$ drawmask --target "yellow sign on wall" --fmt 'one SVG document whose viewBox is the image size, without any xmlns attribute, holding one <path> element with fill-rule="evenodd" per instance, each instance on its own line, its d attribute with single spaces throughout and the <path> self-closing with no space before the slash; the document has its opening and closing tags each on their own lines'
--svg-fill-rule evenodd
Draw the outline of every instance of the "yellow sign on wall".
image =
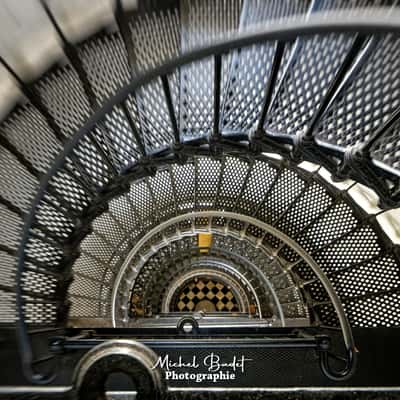
<svg viewBox="0 0 400 400">
<path fill-rule="evenodd" d="M 200 252 L 203 253 L 208 253 L 209 250 L 207 250 L 211 247 L 212 239 L 212 234 L 210 233 L 199 233 L 198 236 L 198 247 L 200 248 Z"/>
</svg>

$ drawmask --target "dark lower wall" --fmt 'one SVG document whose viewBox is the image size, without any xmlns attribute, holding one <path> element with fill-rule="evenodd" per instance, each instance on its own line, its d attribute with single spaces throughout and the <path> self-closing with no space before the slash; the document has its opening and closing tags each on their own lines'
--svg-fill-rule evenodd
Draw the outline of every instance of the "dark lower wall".
<svg viewBox="0 0 400 400">
<path fill-rule="evenodd" d="M 365 387 L 400 386 L 399 362 L 400 358 L 400 329 L 396 328 L 390 329 L 375 328 L 377 329 L 354 329 L 355 340 L 359 351 L 359 360 L 357 370 L 354 376 L 347 381 L 338 383 L 330 381 L 320 374 L 317 365 L 313 365 L 313 359 L 308 356 L 290 361 L 285 365 L 285 357 L 278 357 L 278 361 L 270 357 L 265 357 L 262 365 L 257 368 L 257 375 L 265 371 L 266 375 L 273 376 L 267 371 L 278 370 L 273 379 L 265 379 L 261 376 L 254 377 L 253 375 L 248 377 L 249 386 L 253 386 L 259 382 L 263 387 L 323 386 L 346 386 Z M 0 386 L 21 385 L 30 385 L 22 376 L 14 330 L 10 329 L 1 329 L 0 334 Z M 59 372 L 58 378 L 54 381 L 53 385 L 70 385 L 72 373 L 74 367 L 84 351 L 72 351 L 58 358 L 56 367 Z M 49 333 L 43 333 L 35 339 L 36 343 L 46 349 Z M 242 377 L 242 384 L 246 382 L 246 377 Z M 52 367 L 44 365 L 44 369 Z"/>
</svg>

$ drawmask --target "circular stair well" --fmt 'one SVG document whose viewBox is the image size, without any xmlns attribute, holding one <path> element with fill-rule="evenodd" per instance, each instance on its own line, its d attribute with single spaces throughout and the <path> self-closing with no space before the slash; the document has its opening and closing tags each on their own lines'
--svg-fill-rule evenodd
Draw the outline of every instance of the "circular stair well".
<svg viewBox="0 0 400 400">
<path fill-rule="evenodd" d="M 171 0 L 23 1 L 4 0 L 0 5 L 0 343 L 1 352 L 0 397 L 101 399 L 214 398 L 330 398 L 335 395 L 350 398 L 397 396 L 398 329 L 400 320 L 400 12 L 396 2 L 381 0 Z M 172 380 L 159 362 L 164 356 L 204 359 L 211 353 L 228 360 L 245 354 L 249 361 L 233 382 L 197 382 L 190 379 Z"/>
</svg>

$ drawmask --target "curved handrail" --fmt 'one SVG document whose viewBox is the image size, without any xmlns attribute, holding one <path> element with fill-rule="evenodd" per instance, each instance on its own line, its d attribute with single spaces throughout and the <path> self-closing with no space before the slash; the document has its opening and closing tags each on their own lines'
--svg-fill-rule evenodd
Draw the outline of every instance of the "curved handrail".
<svg viewBox="0 0 400 400">
<path fill-rule="evenodd" d="M 68 156 L 83 137 L 107 114 L 117 105 L 123 102 L 137 89 L 157 78 L 171 73 L 178 67 L 214 55 L 220 55 L 228 51 L 269 41 L 290 41 L 300 37 L 316 34 L 343 33 L 362 33 L 367 34 L 388 33 L 400 35 L 400 11 L 387 8 L 366 8 L 363 14 L 346 16 L 343 12 L 318 12 L 309 16 L 306 20 L 292 21 L 286 26 L 278 23 L 265 28 L 247 33 L 237 35 L 230 39 L 219 41 L 210 46 L 196 49 L 138 76 L 122 89 L 111 99 L 92 115 L 87 122 L 71 139 L 64 147 L 40 182 L 38 190 L 31 204 L 31 208 L 25 218 L 17 258 L 16 285 L 17 329 L 17 337 L 24 374 L 27 379 L 35 383 L 42 383 L 45 378 L 35 373 L 32 364 L 33 358 L 29 335 L 24 317 L 23 304 L 22 276 L 25 262 L 25 246 L 28 241 L 31 227 L 34 221 L 36 209 L 43 198 L 48 184 L 52 178 L 64 164 Z"/>
<path fill-rule="evenodd" d="M 357 363 L 358 353 L 357 349 L 353 348 L 351 349 L 347 349 L 347 358 L 345 362 L 345 366 L 340 370 L 334 370 L 329 363 L 329 353 L 326 351 L 321 351 L 319 360 L 320 362 L 320 367 L 323 372 L 329 379 L 337 381 L 341 381 L 345 380 L 349 378 L 354 374 Z"/>
</svg>

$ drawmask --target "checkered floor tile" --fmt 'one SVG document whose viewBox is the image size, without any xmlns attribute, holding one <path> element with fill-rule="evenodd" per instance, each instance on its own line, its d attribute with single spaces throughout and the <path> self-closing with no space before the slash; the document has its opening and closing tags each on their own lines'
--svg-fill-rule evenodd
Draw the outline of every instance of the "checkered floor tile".
<svg viewBox="0 0 400 400">
<path fill-rule="evenodd" d="M 178 296 L 176 302 L 175 311 L 186 312 L 190 312 L 203 310 L 207 312 L 238 312 L 239 308 L 235 297 L 230 289 L 222 283 L 208 278 L 195 278 L 184 287 L 182 291 Z"/>
</svg>

